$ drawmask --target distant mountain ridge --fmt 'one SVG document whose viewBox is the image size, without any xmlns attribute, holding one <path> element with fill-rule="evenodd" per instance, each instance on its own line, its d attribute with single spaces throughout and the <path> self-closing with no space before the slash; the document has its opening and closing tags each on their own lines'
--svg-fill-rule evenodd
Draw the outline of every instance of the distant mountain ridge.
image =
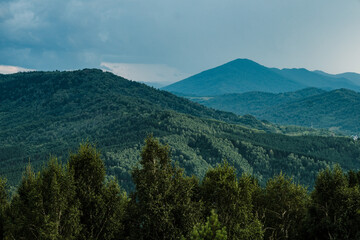
<svg viewBox="0 0 360 240">
<path fill-rule="evenodd" d="M 360 85 L 357 85 L 352 81 L 342 76 L 334 76 L 322 74 L 304 69 L 286 69 L 268 68 L 248 59 L 237 59 L 223 65 L 207 70 L 180 81 L 167 86 L 161 89 L 181 95 L 196 96 L 214 96 L 231 93 L 241 93 L 253 91 L 257 91 L 275 93 L 289 92 L 299 90 L 308 87 L 313 87 L 331 90 L 341 88 L 347 88 L 356 91 L 360 91 Z"/>
<path fill-rule="evenodd" d="M 325 128 L 348 134 L 360 134 L 360 126 L 358 122 L 360 118 L 360 93 L 346 89 L 341 89 L 329 91 L 313 88 L 309 88 L 298 91 L 278 94 L 262 92 L 251 92 L 240 94 L 229 94 L 207 98 L 191 98 L 192 100 L 200 103 L 212 108 L 236 113 L 241 115 L 246 114 L 251 114 L 260 119 L 263 119 L 280 124 L 291 125 L 296 125 L 319 128 Z"/>
<path fill-rule="evenodd" d="M 356 85 L 350 80 L 343 77 L 335 77 L 330 75 L 328 76 L 314 72 L 308 70 L 303 68 L 295 69 L 297 68 L 289 69 L 285 68 L 280 70 L 278 69 L 272 69 L 276 72 L 285 77 L 309 87 L 321 88 L 323 89 L 332 90 L 341 88 L 345 88 L 357 91 L 359 91 L 360 87 Z"/>
<path fill-rule="evenodd" d="M 316 70 L 317 71 L 313 71 L 316 73 L 336 78 L 345 78 L 349 80 L 355 84 L 358 85 L 360 85 L 360 74 L 358 73 L 351 72 L 347 72 L 339 74 L 329 74 L 322 71 Z"/>
</svg>

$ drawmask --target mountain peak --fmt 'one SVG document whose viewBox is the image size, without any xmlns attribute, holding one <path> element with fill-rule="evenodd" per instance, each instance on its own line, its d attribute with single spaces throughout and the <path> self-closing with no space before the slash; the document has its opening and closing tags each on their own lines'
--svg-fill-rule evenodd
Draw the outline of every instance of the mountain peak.
<svg viewBox="0 0 360 240">
<path fill-rule="evenodd" d="M 248 59 L 235 59 L 235 60 L 205 71 L 165 87 L 164 90 L 170 91 L 183 94 L 202 96 L 211 96 L 232 93 L 242 93 L 252 91 L 264 91 L 277 93 L 298 90 L 307 87 L 303 85 L 295 82 L 282 76 L 268 68 Z"/>
<path fill-rule="evenodd" d="M 228 65 L 235 65 L 240 66 L 238 65 L 247 66 L 263 66 L 258 63 L 249 59 L 243 58 L 238 58 L 236 59 L 231 61 L 221 66 Z"/>
</svg>

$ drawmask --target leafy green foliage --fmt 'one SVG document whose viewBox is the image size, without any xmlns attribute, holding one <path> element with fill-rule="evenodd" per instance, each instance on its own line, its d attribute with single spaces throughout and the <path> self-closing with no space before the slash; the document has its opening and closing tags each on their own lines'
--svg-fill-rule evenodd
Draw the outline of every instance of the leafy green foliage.
<svg viewBox="0 0 360 240">
<path fill-rule="evenodd" d="M 81 231 L 78 239 L 111 239 L 122 232 L 123 228 L 120 221 L 124 214 L 124 206 L 126 204 L 126 195 L 122 195 L 120 189 L 115 180 L 105 183 L 105 167 L 103 162 L 100 158 L 99 152 L 92 146 L 88 143 L 81 144 L 77 153 L 70 156 L 69 165 L 70 172 L 73 176 L 76 192 L 76 197 L 79 201 L 81 214 L 80 219 Z"/>
<path fill-rule="evenodd" d="M 79 220 L 80 213 L 78 209 L 79 204 L 75 196 L 75 188 L 71 177 L 62 165 L 58 163 L 56 159 L 52 158 L 47 166 L 42 172 L 37 175 L 33 173 L 29 165 L 17 192 L 12 201 L 10 212 L 11 222 L 8 229 L 8 235 L 16 239 L 30 239 L 34 238 L 43 239 L 76 239 L 81 228 Z"/>
<path fill-rule="evenodd" d="M 193 229 L 191 233 L 190 240 L 227 240 L 227 236 L 226 227 L 222 227 L 221 224 L 218 219 L 218 216 L 214 210 L 212 210 L 211 213 L 210 217 L 207 217 L 207 221 L 203 224 L 196 224 Z"/>
<path fill-rule="evenodd" d="M 251 195 L 252 197 L 252 182 L 247 179 L 242 179 L 238 180 L 236 174 L 235 169 L 225 162 L 224 164 L 208 171 L 202 183 L 201 190 L 202 198 L 209 213 L 211 208 L 216 210 L 219 216 L 219 221 L 225 226 L 230 239 L 262 239 L 263 234 L 260 221 L 254 216 Z"/>
<path fill-rule="evenodd" d="M 48 232 L 43 238 L 56 239 L 60 238 L 69 239 L 76 239 L 81 229 L 80 222 L 79 202 L 76 198 L 74 179 L 58 161 L 56 158 L 51 158 L 46 168 L 42 170 L 39 177 L 40 185 L 40 190 L 42 194 L 42 203 L 43 211 L 46 215 L 46 228 Z"/>
<path fill-rule="evenodd" d="M 39 177 L 34 174 L 29 164 L 18 188 L 17 193 L 12 200 L 10 208 L 10 223 L 8 227 L 8 234 L 14 239 L 24 239 L 39 238 L 47 230 L 44 230 L 46 223 L 45 217 L 42 211 L 42 198 L 40 189 L 40 184 Z"/>
<path fill-rule="evenodd" d="M 309 201 L 307 191 L 303 186 L 293 183 L 291 178 L 286 177 L 282 173 L 268 180 L 266 187 L 257 198 L 258 214 L 260 216 L 260 220 L 264 223 L 264 239 L 301 239 L 304 231 L 304 225 L 303 221 L 306 215 L 307 207 Z"/>
<path fill-rule="evenodd" d="M 308 223 L 309 234 L 312 239 L 360 239 L 360 231 L 358 227 L 360 223 L 360 197 L 359 184 L 349 185 L 348 177 L 343 172 L 339 166 L 335 166 L 334 170 L 326 169 L 319 173 L 314 190 L 311 195 L 311 204 L 309 208 Z"/>
<path fill-rule="evenodd" d="M 360 223 L 360 171 L 352 171 L 345 173 L 338 165 L 332 170 L 328 169 L 321 171 L 317 178 L 314 190 L 309 195 L 304 187 L 293 183 L 292 179 L 283 174 L 277 175 L 267 181 L 266 187 L 261 187 L 255 177 L 247 174 L 237 177 L 235 168 L 226 162 L 214 168 L 209 168 L 200 184 L 196 177 L 186 177 L 183 172 L 169 157 L 169 148 L 150 136 L 146 140 L 141 156 L 140 165 L 134 168 L 133 173 L 135 188 L 130 200 L 122 193 L 116 180 L 106 175 L 103 162 L 98 151 L 89 143 L 82 144 L 77 152 L 71 155 L 66 168 L 53 157 L 39 173 L 35 174 L 29 164 L 9 205 L 7 197 L 6 181 L 0 178 L 0 221 L 1 239 L 161 239 L 311 239 L 358 239 L 360 235 L 358 227 Z"/>
<path fill-rule="evenodd" d="M 6 179 L 4 179 L 0 177 L 0 240 L 4 239 L 4 234 L 5 228 L 4 230 L 5 222 L 5 210 L 7 209 L 8 203 L 8 198 L 6 184 Z"/>
<path fill-rule="evenodd" d="M 191 230 L 197 219 L 197 203 L 193 202 L 192 200 L 197 182 L 194 178 L 185 177 L 182 170 L 177 167 L 172 166 L 169 156 L 169 147 L 163 146 L 150 135 L 146 140 L 146 144 L 142 152 L 141 168 L 136 167 L 133 172 L 133 177 L 136 189 L 132 196 L 132 205 L 131 212 L 134 223 L 132 223 L 134 238 L 139 239 L 179 239 L 182 235 L 187 236 Z"/>
</svg>

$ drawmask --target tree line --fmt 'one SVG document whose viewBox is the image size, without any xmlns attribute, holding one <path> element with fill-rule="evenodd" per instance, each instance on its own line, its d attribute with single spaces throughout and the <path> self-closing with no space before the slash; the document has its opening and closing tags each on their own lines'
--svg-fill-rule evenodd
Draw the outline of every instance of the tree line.
<svg viewBox="0 0 360 240">
<path fill-rule="evenodd" d="M 128 194 L 121 190 L 117 180 L 105 174 L 105 166 L 97 149 L 89 143 L 81 144 L 77 152 L 70 155 L 69 160 L 65 165 L 61 163 L 54 157 L 50 157 L 48 164 L 35 174 L 30 165 L 26 168 L 21 181 L 14 194 L 10 198 L 6 179 L 0 177 L 0 239 L 170 239 L 192 240 L 251 239 L 360 239 L 360 171 L 350 171 L 345 173 L 339 166 L 322 170 L 317 176 L 314 188 L 311 192 L 282 173 L 268 180 L 265 187 L 261 187 L 255 177 L 247 174 L 237 176 L 235 168 L 225 161 L 217 166 L 208 170 L 201 181 L 195 176 L 186 176 L 180 167 L 170 159 L 168 146 L 160 144 L 158 140 L 149 135 L 141 152 L 141 161 L 132 171 L 132 177 L 135 187 L 134 191 Z"/>
</svg>

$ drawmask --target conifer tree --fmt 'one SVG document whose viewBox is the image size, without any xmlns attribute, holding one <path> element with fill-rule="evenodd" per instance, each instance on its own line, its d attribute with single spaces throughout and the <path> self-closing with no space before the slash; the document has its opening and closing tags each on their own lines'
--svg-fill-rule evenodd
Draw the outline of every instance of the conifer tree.
<svg viewBox="0 0 360 240">
<path fill-rule="evenodd" d="M 238 181 L 234 168 L 229 166 L 227 162 L 213 169 L 210 169 L 206 174 L 201 187 L 202 191 L 202 199 L 204 200 L 205 206 L 208 212 L 212 209 L 216 210 L 219 216 L 219 220 L 226 228 L 229 239 L 262 239 L 263 234 L 260 221 L 253 215 L 253 208 L 251 200 L 252 182 L 250 178 L 246 177 L 240 181 Z"/>
<path fill-rule="evenodd" d="M 11 202 L 9 217 L 9 224 L 6 230 L 6 235 L 11 239 L 41 239 L 41 235 L 45 224 L 45 220 L 43 212 L 42 213 L 43 208 L 42 195 L 40 189 L 39 178 L 33 171 L 29 163 L 26 169 L 16 193 Z"/>
<path fill-rule="evenodd" d="M 47 166 L 40 173 L 39 179 L 40 181 L 40 190 L 42 194 L 43 211 L 45 220 L 44 224 L 45 224 L 42 234 L 42 239 L 76 239 L 81 229 L 80 222 L 80 217 L 79 202 L 76 198 L 76 194 L 73 176 L 59 163 L 57 159 L 53 157 L 50 160 Z"/>
<path fill-rule="evenodd" d="M 192 200 L 194 190 L 198 183 L 196 179 L 185 177 L 182 170 L 172 165 L 169 155 L 169 148 L 162 145 L 150 135 L 145 141 L 146 144 L 142 151 L 141 168 L 135 168 L 132 174 L 136 189 L 132 196 L 132 201 L 130 209 L 132 216 L 131 218 L 135 220 L 132 224 L 134 227 L 132 231 L 133 238 L 144 239 L 179 239 L 181 235 L 188 236 L 197 218 L 198 207 Z"/>
</svg>

